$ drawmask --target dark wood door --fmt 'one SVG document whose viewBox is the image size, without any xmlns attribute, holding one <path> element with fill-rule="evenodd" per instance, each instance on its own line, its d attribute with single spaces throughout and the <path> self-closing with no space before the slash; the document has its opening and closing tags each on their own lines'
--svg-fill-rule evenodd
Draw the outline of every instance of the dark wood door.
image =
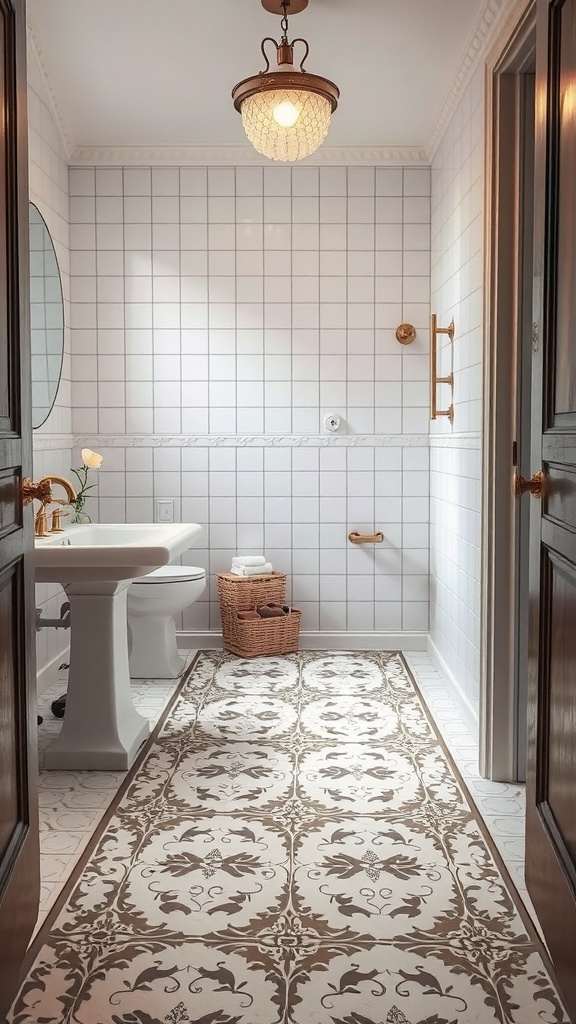
<svg viewBox="0 0 576 1024">
<path fill-rule="evenodd" d="M 23 523 L 21 493 L 23 476 L 31 472 L 28 258 L 28 185 L 27 162 L 25 0 L 0 0 L 0 1018 L 7 1008 L 15 992 L 20 967 L 37 915 L 39 888 L 35 682 L 33 611 L 34 607 L 31 516 Z"/>
<path fill-rule="evenodd" d="M 576 0 L 538 0 L 536 101 L 535 318 L 533 337 L 533 471 L 543 469 L 546 482 L 541 500 L 521 498 L 531 502 L 529 695 L 526 860 L 527 884 L 546 938 L 571 1019 L 576 1020 Z"/>
</svg>

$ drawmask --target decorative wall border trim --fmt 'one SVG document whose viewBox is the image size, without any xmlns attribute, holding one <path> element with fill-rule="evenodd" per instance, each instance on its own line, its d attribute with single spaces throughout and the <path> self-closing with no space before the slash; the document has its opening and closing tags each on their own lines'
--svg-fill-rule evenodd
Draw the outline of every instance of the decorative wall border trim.
<svg viewBox="0 0 576 1024">
<path fill-rule="evenodd" d="M 424 149 L 428 160 L 431 163 L 465 88 L 471 78 L 494 35 L 500 18 L 516 0 L 485 0 L 451 82 L 435 123 L 425 143 Z"/>
<path fill-rule="evenodd" d="M 429 444 L 431 448 L 447 448 L 470 449 L 475 449 L 479 450 L 482 446 L 482 435 L 479 433 L 455 433 L 448 435 L 430 435 Z"/>
<path fill-rule="evenodd" d="M 275 434 L 239 435 L 222 435 L 204 434 L 200 435 L 128 434 L 98 434 L 50 435 L 34 434 L 34 451 L 59 450 L 72 447 L 115 448 L 150 447 L 158 448 L 169 447 L 210 447 L 233 447 L 237 448 L 264 447 L 428 447 L 428 434 L 361 435 L 357 434 L 337 436 L 331 435 L 285 435 Z"/>
<path fill-rule="evenodd" d="M 356 650 L 427 651 L 428 634 L 424 632 L 409 631 L 389 632 L 384 631 L 362 632 L 303 631 L 299 635 L 299 645 L 301 650 Z M 222 632 L 206 630 L 207 631 L 177 631 L 178 646 L 187 650 L 222 649 Z"/>
<path fill-rule="evenodd" d="M 35 451 L 59 450 L 80 447 L 99 446 L 109 448 L 144 447 L 234 447 L 238 448 L 259 447 L 429 447 L 440 448 L 481 449 L 483 436 L 479 433 L 427 434 L 398 434 L 302 435 L 259 434 L 253 435 L 226 435 L 204 434 L 195 435 L 173 434 L 50 434 L 34 433 L 33 446 Z"/>
<path fill-rule="evenodd" d="M 74 146 L 69 153 L 70 166 L 143 166 L 166 165 L 189 166 L 270 166 L 270 161 L 259 154 L 252 147 L 243 145 L 191 145 L 157 146 Z M 350 165 L 387 166 L 428 165 L 428 158 L 423 147 L 337 147 L 323 146 L 301 164 L 329 166 L 346 166 Z"/>
</svg>

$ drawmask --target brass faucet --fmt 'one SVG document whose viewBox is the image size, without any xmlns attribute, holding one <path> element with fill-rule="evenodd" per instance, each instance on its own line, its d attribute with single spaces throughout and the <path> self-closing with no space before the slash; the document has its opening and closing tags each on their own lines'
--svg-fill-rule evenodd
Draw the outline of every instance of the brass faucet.
<svg viewBox="0 0 576 1024">
<path fill-rule="evenodd" d="M 77 495 L 73 486 L 66 478 L 56 475 L 45 475 L 36 484 L 28 477 L 24 478 L 22 488 L 23 504 L 27 505 L 35 499 L 41 501 L 40 509 L 36 512 L 34 522 L 34 533 L 36 537 L 45 537 L 50 532 L 61 532 L 62 528 L 60 524 L 61 513 L 59 509 L 54 511 L 52 519 L 52 526 L 49 532 L 47 525 L 46 507 L 53 502 L 62 505 L 69 504 L 76 499 Z M 66 500 L 52 498 L 52 484 L 56 483 L 60 484 L 66 492 Z"/>
</svg>

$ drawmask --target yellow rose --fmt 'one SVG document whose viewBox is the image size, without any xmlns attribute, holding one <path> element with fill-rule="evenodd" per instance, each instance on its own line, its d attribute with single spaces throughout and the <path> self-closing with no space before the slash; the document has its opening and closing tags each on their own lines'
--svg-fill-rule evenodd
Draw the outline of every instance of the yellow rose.
<svg viewBox="0 0 576 1024">
<path fill-rule="evenodd" d="M 81 457 L 84 464 L 87 468 L 96 469 L 100 468 L 104 457 L 86 448 L 81 450 Z"/>
</svg>

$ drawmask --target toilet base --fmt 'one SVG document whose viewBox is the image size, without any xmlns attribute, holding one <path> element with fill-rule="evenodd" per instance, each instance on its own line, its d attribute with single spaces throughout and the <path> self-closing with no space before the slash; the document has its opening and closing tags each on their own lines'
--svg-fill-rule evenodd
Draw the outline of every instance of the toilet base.
<svg viewBox="0 0 576 1024">
<path fill-rule="evenodd" d="M 130 616 L 129 625 L 131 636 L 131 646 L 129 658 L 130 678 L 177 679 L 182 673 L 185 663 L 179 656 L 177 647 L 175 625 L 173 617 L 162 618 L 158 617 L 144 617 Z"/>
</svg>

